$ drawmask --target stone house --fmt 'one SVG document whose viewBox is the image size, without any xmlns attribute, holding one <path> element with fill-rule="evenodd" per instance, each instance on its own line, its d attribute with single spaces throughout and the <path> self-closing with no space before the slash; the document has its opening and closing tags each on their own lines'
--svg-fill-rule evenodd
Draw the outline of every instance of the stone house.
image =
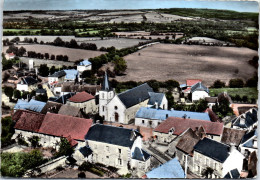
<svg viewBox="0 0 260 180">
<path fill-rule="evenodd" d="M 136 114 L 135 119 L 135 125 L 137 126 L 141 126 L 145 127 L 154 128 L 156 127 L 165 120 L 169 117 L 177 117 L 181 118 L 185 117 L 187 118 L 204 120 L 209 121 L 211 120 L 208 113 L 203 113 L 186 111 L 170 110 L 157 109 L 153 108 L 145 107 L 140 107 Z"/>
<path fill-rule="evenodd" d="M 253 108 L 244 113 L 232 120 L 232 123 L 231 128 L 245 130 L 251 131 L 252 130 L 256 127 L 257 127 L 258 121 L 257 112 L 258 112 L 257 108 Z"/>
<path fill-rule="evenodd" d="M 29 77 L 21 78 L 21 81 L 18 82 L 17 85 L 16 89 L 20 91 L 32 92 L 30 91 L 37 89 L 37 85 L 38 81 L 32 77 L 28 76 Z"/>
<path fill-rule="evenodd" d="M 86 142 L 87 146 L 91 149 L 92 153 L 91 158 L 87 159 L 92 161 L 90 162 L 96 163 L 100 163 L 108 166 L 112 166 L 118 168 L 120 174 L 124 174 L 128 173 L 130 169 L 145 173 L 148 169 L 150 165 L 150 156 L 147 152 L 142 149 L 142 142 L 141 138 L 142 136 L 139 132 L 132 129 L 126 129 L 126 128 L 110 126 L 106 125 L 96 124 L 90 128 L 88 132 L 85 137 Z"/>
<path fill-rule="evenodd" d="M 55 102 L 49 101 L 48 101 L 44 107 L 42 109 L 40 113 L 45 114 L 49 113 L 53 113 L 57 114 L 59 111 L 59 110 L 63 104 Z"/>
<path fill-rule="evenodd" d="M 197 130 L 201 125 L 205 131 L 207 137 L 208 137 L 215 140 L 220 141 L 224 125 L 223 123 L 214 122 L 208 121 L 203 120 L 189 119 L 174 117 L 169 117 L 163 122 L 159 125 L 153 130 L 153 135 L 157 143 L 167 145 L 186 130 L 190 128 L 193 130 Z"/>
<path fill-rule="evenodd" d="M 191 169 L 192 172 L 200 176 L 202 176 L 203 172 L 206 168 L 211 168 L 213 171 L 212 175 L 208 177 L 217 178 L 222 178 L 233 169 L 237 169 L 239 173 L 240 172 L 241 172 L 243 166 L 243 162 L 244 156 L 233 146 L 229 146 L 213 140 L 208 138 L 204 138 L 198 142 L 194 147 L 193 164 L 193 169 Z"/>
<path fill-rule="evenodd" d="M 235 129 L 224 127 L 221 139 L 221 143 L 223 143 L 231 146 L 232 145 L 233 145 L 237 147 L 239 146 L 246 132 L 247 131 Z"/>
<path fill-rule="evenodd" d="M 66 105 L 62 105 L 59 110 L 58 113 L 58 114 L 70 116 L 84 118 L 85 116 L 85 115 L 79 107 L 72 106 L 65 104 Z"/>
<path fill-rule="evenodd" d="M 239 146 L 239 149 L 243 155 L 247 156 L 251 153 L 255 151 L 258 152 L 258 148 L 257 143 L 258 134 L 257 129 L 255 129 L 245 134 L 244 135 Z"/>
<path fill-rule="evenodd" d="M 79 108 L 83 110 L 82 111 L 86 113 L 86 114 L 91 113 L 93 114 L 98 112 L 98 105 L 96 104 L 96 100 L 94 96 L 84 91 L 80 92 L 68 99 L 66 103 L 67 104 L 71 106 L 74 106 Z"/>
<path fill-rule="evenodd" d="M 139 108 L 142 107 L 146 107 L 151 97 L 150 97 L 149 93 L 154 91 L 153 90 L 147 83 L 146 83 L 126 91 L 119 94 L 115 95 L 115 93 L 109 84 L 108 79 L 107 73 L 105 73 L 105 75 L 101 90 L 100 92 L 99 90 L 99 115 L 104 117 L 105 121 L 122 123 L 123 124 L 128 124 L 132 122 L 130 121 L 134 121 L 135 115 Z"/>
<path fill-rule="evenodd" d="M 26 142 L 30 144 L 29 139 L 33 136 L 38 136 L 40 139 L 39 144 L 45 147 L 58 148 L 61 137 L 67 138 L 73 147 L 77 145 L 84 146 L 85 144 L 84 136 L 88 131 L 92 124 L 92 119 L 86 119 L 58 114 L 48 113 L 46 115 L 34 112 L 24 110 L 20 110 L 15 113 L 13 117 L 16 122 L 15 127 L 14 125 L 15 132 L 12 139 L 16 139 L 19 137 L 23 137 Z"/>
<path fill-rule="evenodd" d="M 180 163 L 184 168 L 184 169 L 189 170 L 193 169 L 193 148 L 199 141 L 199 140 L 205 136 L 206 136 L 206 134 L 202 126 L 194 131 L 190 128 L 188 129 L 184 132 L 171 143 L 169 145 L 169 150 L 168 150 L 170 154 L 175 155 L 178 159 Z"/>
</svg>

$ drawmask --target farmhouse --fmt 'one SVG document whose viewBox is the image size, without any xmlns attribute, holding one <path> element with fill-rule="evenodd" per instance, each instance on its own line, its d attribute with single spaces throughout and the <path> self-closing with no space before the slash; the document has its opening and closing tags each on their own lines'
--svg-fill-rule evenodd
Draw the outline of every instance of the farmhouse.
<svg viewBox="0 0 260 180">
<path fill-rule="evenodd" d="M 20 91 L 24 91 L 31 92 L 33 90 L 37 89 L 37 85 L 38 81 L 32 77 L 28 76 L 29 77 L 21 78 L 21 82 L 20 80 L 17 84 L 17 88 L 16 89 Z"/>
<path fill-rule="evenodd" d="M 80 92 L 68 99 L 66 104 L 77 107 L 83 110 L 86 114 L 89 113 L 96 113 L 98 110 L 98 106 L 96 105 L 96 101 L 94 96 L 84 91 L 83 91 L 81 92 Z"/>
<path fill-rule="evenodd" d="M 92 162 L 96 163 L 100 163 L 118 168 L 120 173 L 125 174 L 129 171 L 129 167 L 134 168 L 138 171 L 146 172 L 150 165 L 150 156 L 147 152 L 142 149 L 142 142 L 141 137 L 142 137 L 140 133 L 132 129 L 126 129 L 126 128 L 110 126 L 106 125 L 96 124 L 90 128 L 88 132 L 85 137 L 87 145 L 92 151 Z"/>
<path fill-rule="evenodd" d="M 103 116 L 106 121 L 122 123 L 123 124 L 127 124 L 133 120 L 134 120 L 136 112 L 137 112 L 139 108 L 143 106 L 143 107 L 147 106 L 149 101 L 151 97 L 149 93 L 153 92 L 153 89 L 146 83 L 126 91 L 119 94 L 115 95 L 115 93 L 109 85 L 107 73 L 105 73 L 105 75 L 101 90 L 99 93 L 99 116 Z M 160 101 L 165 104 L 167 102 L 165 101 Z M 159 94 L 153 94 L 157 96 Z M 159 103 L 158 106 L 160 106 Z M 152 100 L 151 103 L 153 102 Z"/>
<path fill-rule="evenodd" d="M 155 138 L 157 143 L 165 144 L 169 144 L 173 139 L 177 137 L 190 127 L 193 131 L 194 130 L 198 129 L 201 125 L 203 127 L 208 138 L 214 139 L 220 142 L 220 138 L 222 134 L 223 128 L 223 123 L 213 122 L 203 120 L 189 119 L 173 117 L 169 117 L 163 122 L 159 125 L 153 130 L 153 134 Z"/>
<path fill-rule="evenodd" d="M 154 128 L 158 126 L 158 125 L 169 117 L 177 117 L 181 118 L 185 117 L 189 119 L 196 119 L 209 121 L 211 120 L 208 113 L 204 113 L 185 111 L 169 110 L 157 109 L 146 107 L 140 107 L 136 114 L 135 119 L 135 125 L 137 126 L 150 127 Z"/>
<path fill-rule="evenodd" d="M 73 146 L 77 144 L 80 146 L 84 146 L 84 137 L 87 132 L 92 124 L 92 119 L 86 119 L 58 114 L 48 113 L 46 115 L 38 113 L 26 111 L 25 110 L 21 110 L 15 113 L 16 120 L 15 129 L 15 133 L 11 139 L 16 139 L 22 136 L 29 144 L 29 140 L 27 140 L 33 136 L 38 136 L 40 139 L 39 143 L 44 147 L 51 147 L 56 148 L 61 137 L 64 137 L 71 141 Z"/>
<path fill-rule="evenodd" d="M 199 141 L 194 147 L 194 162 L 193 169 L 191 169 L 192 172 L 196 174 L 201 176 L 203 171 L 207 168 L 211 168 L 213 170 L 212 177 L 209 176 L 208 178 L 222 178 L 233 169 L 237 169 L 240 173 L 242 169 L 244 156 L 233 146 L 229 147 L 229 146 L 213 140 L 208 138 L 204 138 L 204 139 Z"/>
<path fill-rule="evenodd" d="M 79 73 L 81 73 L 86 70 L 91 70 L 92 69 L 92 65 L 91 62 L 88 61 L 88 60 L 84 60 L 82 61 L 77 65 L 77 69 Z"/>
</svg>

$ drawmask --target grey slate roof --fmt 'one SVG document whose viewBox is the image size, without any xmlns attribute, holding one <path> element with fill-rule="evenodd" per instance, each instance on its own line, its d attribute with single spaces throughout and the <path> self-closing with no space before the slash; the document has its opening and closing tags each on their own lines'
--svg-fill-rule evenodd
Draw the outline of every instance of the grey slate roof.
<svg viewBox="0 0 260 180">
<path fill-rule="evenodd" d="M 222 163 L 228 158 L 229 154 L 229 146 L 226 145 L 210 139 L 206 138 L 203 138 L 205 139 L 199 141 L 194 147 L 194 150 L 204 155 Z"/>
<path fill-rule="evenodd" d="M 233 120 L 232 121 L 233 126 L 237 126 L 241 128 L 246 128 L 251 126 L 258 121 L 257 114 L 257 110 L 258 109 L 254 108 L 253 109 L 252 108 L 250 112 L 250 110 L 243 114 L 239 116 Z M 246 123 L 241 123 L 243 121 Z"/>
<path fill-rule="evenodd" d="M 146 100 L 150 98 L 149 92 L 153 92 L 153 89 L 146 83 L 145 83 L 141 85 L 131 89 L 119 94 L 118 95 L 119 98 L 126 107 L 127 108 L 128 108 Z"/>
<path fill-rule="evenodd" d="M 191 87 L 191 91 L 193 94 L 193 92 L 198 90 L 201 91 L 207 91 L 205 92 L 209 93 L 209 89 L 206 87 L 200 82 L 197 83 Z"/>
<path fill-rule="evenodd" d="M 66 72 L 63 70 L 56 72 L 51 75 L 48 76 L 51 77 L 58 77 L 58 78 L 62 77 L 66 75 Z"/>
<path fill-rule="evenodd" d="M 77 93 L 71 92 L 69 93 L 59 97 L 50 97 L 49 100 L 50 101 L 56 102 L 64 104 L 66 104 L 67 99 L 68 99 L 76 94 Z"/>
<path fill-rule="evenodd" d="M 22 84 L 32 85 L 37 83 L 38 81 L 32 77 L 28 76 L 29 77 L 22 78 L 20 82 L 19 83 L 19 84 L 24 83 Z"/>
<path fill-rule="evenodd" d="M 104 76 L 102 85 L 101 90 L 105 91 L 109 91 L 113 89 L 112 88 L 110 85 L 108 78 L 107 72 L 105 70 L 105 76 Z"/>
<path fill-rule="evenodd" d="M 238 179 L 240 177 L 240 173 L 239 173 L 238 169 L 234 169 L 232 170 L 225 175 L 224 177 L 225 179 L 229 179 L 233 178 L 234 179 Z"/>
<path fill-rule="evenodd" d="M 154 105 L 157 101 L 158 105 L 159 106 L 160 106 L 164 96 L 164 93 L 159 93 L 149 92 L 150 98 L 148 102 L 149 105 Z"/>
<path fill-rule="evenodd" d="M 242 145 L 244 143 L 254 136 L 257 136 L 257 131 L 255 130 L 253 130 L 249 132 L 243 136 L 241 143 Z"/>
<path fill-rule="evenodd" d="M 136 147 L 132 155 L 132 158 L 140 161 L 146 161 L 150 156 L 150 154 L 149 154 L 145 151 L 144 150 L 137 147 Z"/>
<path fill-rule="evenodd" d="M 131 129 L 121 128 L 123 127 L 117 127 L 99 124 L 95 124 L 95 125 L 91 127 L 85 137 L 86 140 L 90 140 L 100 142 L 117 145 L 120 146 L 129 147 L 131 148 L 133 144 L 135 139 L 133 138 L 131 141 L 132 134 L 133 136 L 133 130 L 137 136 L 141 136 L 142 135 L 138 132 Z"/>
</svg>

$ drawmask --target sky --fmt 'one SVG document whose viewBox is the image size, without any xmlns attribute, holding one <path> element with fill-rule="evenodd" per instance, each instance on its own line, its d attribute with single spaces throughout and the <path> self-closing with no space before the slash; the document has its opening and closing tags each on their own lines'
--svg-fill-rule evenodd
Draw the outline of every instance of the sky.
<svg viewBox="0 0 260 180">
<path fill-rule="evenodd" d="M 191 0 L 184 1 L 176 0 L 4 0 L 4 10 L 63 10 L 84 9 L 88 10 L 95 9 L 144 9 L 169 8 L 197 8 L 220 9 L 224 9 L 237 11 L 242 12 L 259 12 L 259 7 L 257 1 L 215 1 L 211 0 L 207 1 Z"/>
</svg>

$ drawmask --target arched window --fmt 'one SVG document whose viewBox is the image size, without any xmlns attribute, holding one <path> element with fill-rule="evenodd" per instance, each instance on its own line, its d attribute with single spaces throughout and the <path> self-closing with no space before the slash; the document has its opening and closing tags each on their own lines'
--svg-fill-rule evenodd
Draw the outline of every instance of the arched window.
<svg viewBox="0 0 260 180">
<path fill-rule="evenodd" d="M 117 110 L 119 108 L 116 106 L 114 106 L 114 109 Z"/>
</svg>

